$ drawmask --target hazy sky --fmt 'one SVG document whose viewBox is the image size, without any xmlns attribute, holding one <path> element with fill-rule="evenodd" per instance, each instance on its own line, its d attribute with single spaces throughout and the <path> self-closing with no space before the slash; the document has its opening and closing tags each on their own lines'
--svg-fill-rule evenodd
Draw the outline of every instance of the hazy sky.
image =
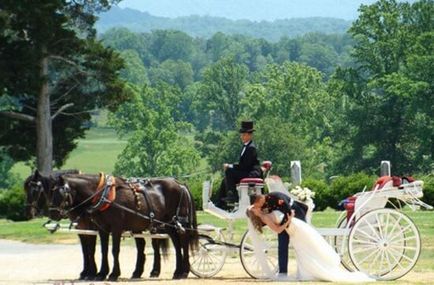
<svg viewBox="0 0 434 285">
<path fill-rule="evenodd" d="M 156 16 L 175 17 L 193 15 L 205 15 L 223 17 L 231 19 L 247 19 L 256 21 L 306 17 L 330 17 L 351 20 L 356 19 L 358 14 L 357 10 L 360 4 L 370 4 L 375 2 L 375 0 L 124 0 L 118 5 L 122 8 L 128 7 L 134 9 L 146 12 Z"/>
</svg>

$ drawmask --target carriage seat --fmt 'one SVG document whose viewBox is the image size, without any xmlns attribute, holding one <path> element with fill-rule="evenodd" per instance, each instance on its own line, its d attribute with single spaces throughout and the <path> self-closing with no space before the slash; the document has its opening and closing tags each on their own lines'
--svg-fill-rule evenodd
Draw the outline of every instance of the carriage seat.
<svg viewBox="0 0 434 285">
<path fill-rule="evenodd" d="M 414 178 L 410 176 L 398 177 L 400 176 L 383 176 L 379 178 L 378 178 L 374 185 L 372 189 L 373 190 L 377 189 L 377 190 L 390 188 L 393 187 L 403 188 L 405 184 L 407 184 L 415 182 Z"/>
<path fill-rule="evenodd" d="M 262 178 L 244 178 L 240 180 L 240 184 L 263 184 L 264 182 Z"/>
<path fill-rule="evenodd" d="M 248 184 L 249 186 L 253 186 L 259 184 L 264 184 L 264 180 L 261 178 L 252 178 L 248 177 L 240 180 L 240 184 Z M 263 161 L 262 166 L 261 164 L 261 169 L 264 177 L 266 177 L 271 169 L 272 165 L 272 162 L 270 161 Z"/>
</svg>

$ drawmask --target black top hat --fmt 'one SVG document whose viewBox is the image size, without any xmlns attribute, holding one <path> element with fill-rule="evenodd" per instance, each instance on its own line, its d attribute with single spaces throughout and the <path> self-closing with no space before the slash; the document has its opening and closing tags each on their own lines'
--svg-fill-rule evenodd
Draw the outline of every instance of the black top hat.
<svg viewBox="0 0 434 285">
<path fill-rule="evenodd" d="M 253 121 L 242 121 L 241 123 L 241 127 L 239 131 L 241 133 L 251 133 L 255 131 L 253 127 Z"/>
</svg>

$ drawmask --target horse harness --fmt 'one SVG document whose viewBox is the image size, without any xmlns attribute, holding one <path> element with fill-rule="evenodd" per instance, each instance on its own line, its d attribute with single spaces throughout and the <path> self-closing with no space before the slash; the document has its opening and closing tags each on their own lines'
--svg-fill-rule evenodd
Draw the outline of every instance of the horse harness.
<svg viewBox="0 0 434 285">
<path fill-rule="evenodd" d="M 127 180 L 129 185 L 132 190 L 133 190 L 136 197 L 137 211 L 133 213 L 145 219 L 149 219 L 150 223 L 150 229 L 151 233 L 155 233 L 167 226 L 176 228 L 178 231 L 185 232 L 185 229 L 182 224 L 188 224 L 189 220 L 190 220 L 188 216 L 184 217 L 180 215 L 181 204 L 183 200 L 185 194 L 185 190 L 182 186 L 181 196 L 178 203 L 175 216 L 172 217 L 172 224 L 161 221 L 155 219 L 155 214 L 154 209 L 152 204 L 148 198 L 148 189 L 155 189 L 155 187 L 151 180 L 147 178 L 131 178 Z M 149 217 L 137 212 L 141 210 L 141 203 L 138 198 L 138 194 L 142 194 L 146 203 L 149 207 Z M 122 206 L 121 208 L 129 212 L 132 210 Z"/>
<path fill-rule="evenodd" d="M 115 177 L 108 175 L 104 175 L 104 173 L 100 173 L 100 180 L 99 180 L 96 192 L 98 194 L 93 197 L 92 200 L 93 205 L 88 209 L 88 212 L 91 213 L 98 210 L 102 212 L 103 211 L 107 210 L 116 198 L 116 188 Z"/>
</svg>

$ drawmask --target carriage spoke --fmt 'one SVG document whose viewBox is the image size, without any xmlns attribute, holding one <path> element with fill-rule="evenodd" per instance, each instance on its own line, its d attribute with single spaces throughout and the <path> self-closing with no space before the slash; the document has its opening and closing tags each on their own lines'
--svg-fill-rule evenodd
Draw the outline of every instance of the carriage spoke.
<svg viewBox="0 0 434 285">
<path fill-rule="evenodd" d="M 378 213 L 376 213 L 376 217 L 378 230 L 379 234 L 379 238 L 384 238 L 383 231 L 381 224 L 380 217 L 379 218 Z"/>
<path fill-rule="evenodd" d="M 384 267 L 383 263 L 384 264 L 385 251 L 383 251 L 385 250 L 381 251 L 380 267 L 379 273 L 380 272 L 382 272 Z"/>
<path fill-rule="evenodd" d="M 374 265 L 378 258 L 382 253 L 382 251 L 378 251 L 377 255 L 375 255 L 374 259 L 370 262 L 369 269 L 370 272 L 371 270 L 373 265 Z"/>
<path fill-rule="evenodd" d="M 372 236 L 361 229 L 359 227 L 358 232 L 359 233 L 360 233 L 364 235 L 370 239 L 372 239 Z"/>
<path fill-rule="evenodd" d="M 413 235 L 414 236 L 410 236 L 399 239 L 391 240 L 390 241 L 391 244 L 397 244 L 401 242 L 405 243 L 406 242 L 413 240 L 417 240 L 417 236 Z"/>
<path fill-rule="evenodd" d="M 381 238 L 378 234 L 378 233 L 374 228 L 371 223 L 367 222 L 366 223 L 371 230 L 375 235 L 377 239 L 381 239 Z M 377 219 L 377 223 L 378 225 L 378 221 Z"/>
<path fill-rule="evenodd" d="M 372 251 L 372 252 L 364 257 L 359 263 L 360 264 L 362 264 L 372 256 L 372 255 L 376 253 L 376 251 Z"/>
<path fill-rule="evenodd" d="M 378 244 L 377 243 L 372 241 L 362 240 L 354 238 L 354 241 L 359 244 L 370 245 L 374 246 Z"/>
<path fill-rule="evenodd" d="M 394 260 L 396 265 L 399 265 L 397 266 L 401 267 L 401 269 L 405 269 L 404 268 L 401 263 L 399 259 L 393 254 L 391 252 L 389 253 L 391 257 L 393 257 Z M 400 255 L 402 254 L 398 252 L 398 256 L 405 257 L 404 255 Z M 393 251 L 392 249 L 391 251 Z"/>
<path fill-rule="evenodd" d="M 407 231 L 407 230 L 412 228 L 412 225 L 409 225 L 407 226 L 399 232 L 391 237 L 388 239 L 392 241 L 396 238 L 400 236 L 405 234 Z"/>
<path fill-rule="evenodd" d="M 355 250 L 351 251 L 355 254 L 362 253 L 364 253 L 371 250 L 375 250 L 375 247 L 373 246 L 369 246 L 371 247 L 363 247 L 357 250 Z"/>
<path fill-rule="evenodd" d="M 403 249 L 411 251 L 416 251 L 417 249 L 417 247 L 415 246 L 405 246 L 395 245 L 391 245 L 388 247 L 395 249 L 395 250 L 399 249 Z"/>
<path fill-rule="evenodd" d="M 386 222 L 384 228 L 384 236 L 387 236 L 389 233 L 388 229 L 389 229 L 390 218 L 391 214 L 389 213 L 387 213 L 387 217 Z"/>
<path fill-rule="evenodd" d="M 414 260 L 403 253 L 399 252 L 395 249 L 391 248 L 391 251 L 397 252 L 399 257 L 403 258 L 412 263 L 413 261 Z"/>
<path fill-rule="evenodd" d="M 400 215 L 399 217 L 394 224 L 390 232 L 388 233 L 392 233 L 395 232 L 396 227 L 398 226 L 400 221 L 401 221 L 402 217 Z"/>
</svg>

